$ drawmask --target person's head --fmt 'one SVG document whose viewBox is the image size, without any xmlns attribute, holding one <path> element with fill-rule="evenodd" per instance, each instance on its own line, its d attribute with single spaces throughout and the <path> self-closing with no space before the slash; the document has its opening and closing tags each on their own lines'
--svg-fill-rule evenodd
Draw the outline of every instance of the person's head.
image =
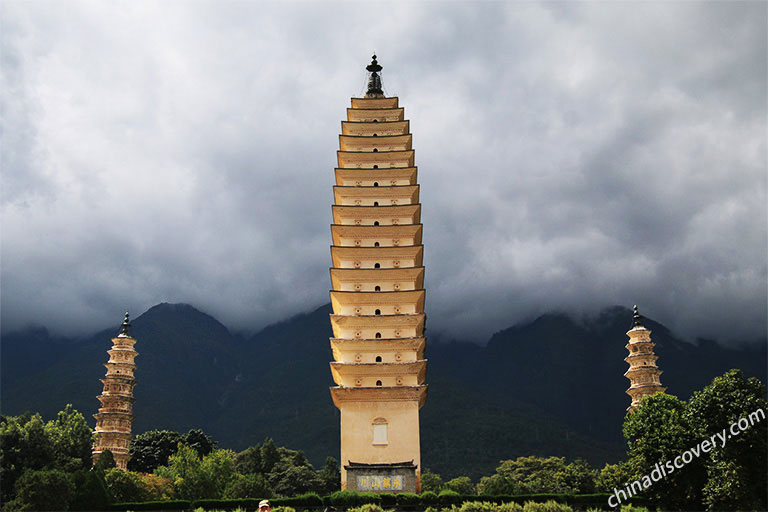
<svg viewBox="0 0 768 512">
<path fill-rule="evenodd" d="M 271 508 L 270 504 L 268 500 L 262 500 L 259 504 L 259 512 L 270 512 Z"/>
</svg>

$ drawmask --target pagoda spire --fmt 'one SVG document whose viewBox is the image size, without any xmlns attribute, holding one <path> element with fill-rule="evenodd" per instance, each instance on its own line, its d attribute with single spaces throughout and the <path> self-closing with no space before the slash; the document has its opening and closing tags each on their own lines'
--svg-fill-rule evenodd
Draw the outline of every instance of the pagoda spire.
<svg viewBox="0 0 768 512">
<path fill-rule="evenodd" d="M 97 436 L 93 446 L 92 456 L 94 465 L 103 451 L 108 450 L 112 452 L 117 468 L 127 469 L 131 436 L 131 425 L 133 421 L 132 406 L 134 402 L 133 389 L 135 385 L 134 372 L 136 368 L 134 360 L 138 353 L 133 349 L 136 341 L 130 334 L 131 322 L 127 311 L 118 335 L 112 341 L 112 348 L 108 350 L 109 358 L 105 365 L 107 369 L 105 377 L 101 381 L 103 385 L 103 393 L 97 397 L 101 405 L 94 417 L 96 421 L 95 432 Z"/>
<path fill-rule="evenodd" d="M 377 63 L 377 55 L 373 54 L 371 63 L 365 68 L 369 72 L 368 81 L 368 86 L 365 98 L 382 98 L 384 97 L 380 75 L 378 73 L 382 70 L 382 66 Z"/>
<path fill-rule="evenodd" d="M 123 323 L 121 324 L 121 328 L 119 334 L 119 336 L 130 336 L 130 331 L 131 325 L 128 311 L 126 311 Z"/>
<path fill-rule="evenodd" d="M 660 376 L 662 372 L 656 365 L 658 358 L 654 353 L 653 347 L 655 346 L 650 337 L 651 331 L 644 326 L 644 318 L 640 315 L 637 304 L 633 308 L 633 320 L 631 329 L 627 333 L 629 341 L 626 347 L 630 354 L 624 360 L 631 366 L 624 375 L 630 380 L 630 388 L 626 391 L 631 397 L 631 403 L 627 410 L 631 412 L 635 410 L 643 396 L 664 392 L 666 388 L 661 385 Z"/>
</svg>

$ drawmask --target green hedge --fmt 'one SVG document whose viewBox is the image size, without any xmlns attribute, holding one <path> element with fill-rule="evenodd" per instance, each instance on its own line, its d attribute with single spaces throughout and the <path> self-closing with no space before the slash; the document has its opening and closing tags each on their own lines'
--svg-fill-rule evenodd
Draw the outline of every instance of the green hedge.
<svg viewBox="0 0 768 512">
<path fill-rule="evenodd" d="M 116 503 L 109 506 L 109 510 L 114 511 L 122 511 L 129 510 L 138 512 L 143 511 L 181 510 L 188 510 L 192 508 L 192 502 L 183 500 L 168 500 L 166 501 L 130 502 Z"/>
<path fill-rule="evenodd" d="M 441 492 L 439 496 L 429 492 L 419 495 L 408 493 L 397 494 L 347 491 L 337 491 L 329 496 L 321 497 L 313 493 L 297 497 L 279 498 L 268 498 L 272 507 L 287 506 L 299 510 L 303 508 L 318 508 L 333 506 L 339 511 L 369 503 L 378 505 L 385 509 L 400 509 L 423 510 L 429 507 L 447 508 L 453 505 L 460 506 L 463 502 L 483 501 L 497 504 L 513 502 L 523 505 L 527 500 L 541 503 L 551 500 L 561 503 L 577 506 L 577 508 L 598 507 L 604 508 L 611 494 L 603 493 L 577 495 L 557 494 L 493 495 L 461 495 L 454 492 Z M 199 507 L 209 510 L 225 510 L 229 511 L 239 508 L 257 511 L 260 498 L 248 498 L 246 499 L 212 499 L 188 501 L 183 500 L 118 503 L 111 505 L 109 510 L 118 512 L 127 510 L 136 511 L 193 510 Z M 647 501 L 641 497 L 634 496 L 629 502 L 634 505 L 646 505 Z"/>
</svg>

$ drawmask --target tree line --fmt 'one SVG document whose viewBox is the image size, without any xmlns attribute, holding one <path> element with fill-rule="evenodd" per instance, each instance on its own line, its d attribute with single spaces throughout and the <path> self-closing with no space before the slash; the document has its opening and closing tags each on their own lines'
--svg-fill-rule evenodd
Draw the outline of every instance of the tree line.
<svg viewBox="0 0 768 512">
<path fill-rule="evenodd" d="M 38 413 L 0 417 L 0 491 L 4 509 L 10 512 L 30 510 L 104 510 L 109 502 L 287 497 L 311 493 L 327 496 L 341 488 L 338 462 L 330 456 L 323 467 L 316 471 L 301 451 L 276 446 L 272 439 L 238 452 L 219 448 L 212 438 L 199 429 L 183 433 L 155 429 L 138 435 L 132 442 L 128 471 L 115 468 L 111 453 L 105 450 L 95 467 L 91 467 L 92 431 L 81 414 L 68 405 L 56 418 L 45 423 Z M 627 459 L 598 469 L 581 460 L 569 461 L 561 457 L 530 456 L 500 461 L 495 473 L 473 482 L 467 475 L 444 480 L 441 476 L 425 470 L 422 475 L 422 493 L 489 496 L 533 494 L 588 494 L 598 492 L 613 493 L 651 473 L 656 466 L 680 454 L 758 409 L 768 410 L 764 386 L 757 378 L 745 378 L 740 370 L 730 370 L 685 401 L 663 393 L 644 398 L 635 412 L 625 417 L 623 432 L 628 444 Z M 652 505 L 666 509 L 693 510 L 765 510 L 768 481 L 768 420 L 764 420 L 708 451 L 679 470 L 643 488 L 642 494 Z"/>
</svg>

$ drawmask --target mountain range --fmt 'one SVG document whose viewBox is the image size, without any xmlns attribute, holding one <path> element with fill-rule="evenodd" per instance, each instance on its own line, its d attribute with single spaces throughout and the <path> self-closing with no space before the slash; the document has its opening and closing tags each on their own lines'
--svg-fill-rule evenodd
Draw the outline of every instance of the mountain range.
<svg viewBox="0 0 768 512">
<path fill-rule="evenodd" d="M 422 460 L 424 467 L 447 478 L 466 474 L 474 479 L 493 473 L 499 461 L 525 455 L 580 457 L 597 466 L 622 459 L 626 447 L 620 433 L 627 405 L 626 344 L 632 313 L 624 307 L 609 307 L 595 317 L 575 319 L 560 313 L 550 313 L 495 333 L 485 346 L 455 340 L 448 342 L 428 333 L 428 399 L 421 412 Z M 216 319 L 186 304 L 157 304 L 132 321 L 138 353 L 134 433 L 156 428 L 183 432 L 200 427 L 225 447 L 240 450 L 271 437 L 280 445 L 303 450 L 314 465 L 322 465 L 326 456 L 339 457 L 339 414 L 330 399 L 330 304 L 273 324 L 252 335 L 232 333 Z M 2 413 L 16 415 L 30 409 L 50 418 L 70 402 L 93 424 L 108 350 L 118 326 L 84 338 L 68 339 L 52 335 L 44 328 L 32 328 L 3 335 L 1 349 Z M 662 325 L 647 318 L 644 325 L 652 330 L 666 391 L 685 399 L 729 368 L 739 368 L 766 383 L 766 340 L 729 347 L 710 340 L 682 341 Z"/>
</svg>

